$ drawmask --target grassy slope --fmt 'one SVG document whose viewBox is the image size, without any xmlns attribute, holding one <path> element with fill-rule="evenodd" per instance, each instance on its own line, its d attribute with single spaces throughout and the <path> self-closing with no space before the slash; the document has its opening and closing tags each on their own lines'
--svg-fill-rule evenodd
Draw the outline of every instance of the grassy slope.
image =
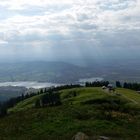
<svg viewBox="0 0 140 140">
<path fill-rule="evenodd" d="M 104 117 L 102 108 L 98 108 L 103 105 L 89 104 L 82 104 L 88 102 L 86 101 L 104 100 L 108 99 L 112 100 L 112 98 L 120 98 L 122 101 L 131 102 L 134 106 L 136 104 L 132 101 L 127 99 L 132 99 L 140 104 L 140 95 L 134 92 L 132 96 L 131 91 L 132 90 L 118 89 L 119 93 L 125 94 L 125 96 L 117 96 L 105 92 L 99 88 L 78 88 L 74 89 L 65 90 L 61 91 L 61 97 L 63 102 L 62 106 L 55 107 L 51 107 L 36 109 L 32 107 L 36 99 L 41 97 L 37 96 L 22 102 L 12 109 L 11 110 L 16 112 L 8 116 L 0 119 L 0 138 L 8 140 L 18 140 L 16 139 L 25 140 L 23 139 L 30 140 L 38 140 L 38 139 L 42 140 L 46 139 L 51 140 L 66 140 L 66 139 L 70 140 L 74 134 L 80 131 L 84 132 L 90 136 L 94 136 L 103 135 L 111 137 L 114 140 L 125 140 L 123 139 L 129 140 L 133 139 L 139 140 L 140 134 L 140 128 L 139 130 L 140 122 L 140 117 L 139 110 L 134 117 L 133 111 L 129 113 L 122 113 L 113 111 L 113 118 L 110 120 Z M 69 97 L 72 91 L 76 91 L 77 95 L 76 97 Z M 140 105 L 136 105 L 137 107 Z M 135 110 L 135 108 L 132 109 Z"/>
<path fill-rule="evenodd" d="M 32 97 L 20 102 L 14 107 L 8 110 L 10 114 L 11 113 L 12 113 L 20 111 L 29 109 L 34 107 L 35 103 L 36 100 L 40 98 L 42 98 L 40 97 L 44 95 L 42 94 L 40 95 L 39 95 Z"/>
<path fill-rule="evenodd" d="M 127 89 L 126 89 L 121 88 L 117 89 L 117 92 L 122 94 L 124 96 L 131 101 L 135 103 L 140 104 L 140 94 L 139 94 L 135 91 Z"/>
</svg>

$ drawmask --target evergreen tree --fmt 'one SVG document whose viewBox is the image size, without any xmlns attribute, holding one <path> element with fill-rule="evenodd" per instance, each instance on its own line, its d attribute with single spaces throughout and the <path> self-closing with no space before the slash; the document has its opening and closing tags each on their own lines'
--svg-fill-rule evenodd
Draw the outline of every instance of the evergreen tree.
<svg viewBox="0 0 140 140">
<path fill-rule="evenodd" d="M 120 81 L 116 81 L 116 87 L 121 88 L 122 87 Z"/>
<path fill-rule="evenodd" d="M 7 115 L 7 107 L 5 105 L 1 105 L 0 110 L 0 117 L 3 117 Z"/>
<path fill-rule="evenodd" d="M 35 106 L 37 108 L 41 107 L 39 98 L 37 101 L 36 99 Z"/>
<path fill-rule="evenodd" d="M 123 84 L 123 88 L 128 88 L 128 84 L 126 82 Z"/>
</svg>

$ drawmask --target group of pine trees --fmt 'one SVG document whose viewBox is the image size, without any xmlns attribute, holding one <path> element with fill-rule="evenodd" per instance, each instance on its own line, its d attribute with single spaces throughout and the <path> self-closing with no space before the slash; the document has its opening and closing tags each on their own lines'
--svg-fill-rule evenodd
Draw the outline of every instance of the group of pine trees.
<svg viewBox="0 0 140 140">
<path fill-rule="evenodd" d="M 37 107 L 55 106 L 60 105 L 61 105 L 61 103 L 60 92 L 58 91 L 65 89 L 77 88 L 81 87 L 83 87 L 78 84 L 71 84 L 69 85 L 64 85 L 56 87 L 49 88 L 48 90 L 45 90 L 45 94 L 41 97 L 41 99 L 36 100 L 35 105 L 35 107 L 39 108 Z M 42 91 L 41 93 L 43 93 Z"/>
<path fill-rule="evenodd" d="M 63 85 L 55 87 L 52 88 L 52 89 L 53 91 L 57 91 L 65 89 L 77 88 L 82 87 L 80 84 L 71 84 L 69 85 Z M 49 89 L 50 91 L 51 89 L 51 88 Z"/>
<path fill-rule="evenodd" d="M 87 82 L 85 83 L 85 87 L 97 87 L 108 86 L 109 85 L 109 81 L 97 81 L 93 82 Z"/>
<path fill-rule="evenodd" d="M 116 87 L 122 88 L 121 87 L 128 89 L 137 90 L 135 91 L 140 91 L 140 83 L 130 83 L 124 82 L 123 85 L 120 81 L 116 81 Z"/>
<path fill-rule="evenodd" d="M 58 92 L 48 92 L 44 94 L 41 98 L 41 99 L 36 100 L 35 105 L 35 107 L 39 108 L 38 107 L 54 106 L 61 105 L 60 93 Z"/>
</svg>

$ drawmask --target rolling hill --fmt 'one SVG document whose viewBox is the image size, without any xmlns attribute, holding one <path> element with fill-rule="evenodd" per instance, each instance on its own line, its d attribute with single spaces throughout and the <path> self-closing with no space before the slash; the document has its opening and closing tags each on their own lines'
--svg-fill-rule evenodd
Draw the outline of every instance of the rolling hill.
<svg viewBox="0 0 140 140">
<path fill-rule="evenodd" d="M 63 90 L 61 90 L 61 97 L 62 105 L 53 107 L 36 108 L 34 107 L 35 101 L 43 96 L 43 94 L 35 96 L 23 101 L 18 103 L 14 108 L 9 109 L 9 115 L 3 118 L 0 118 L 0 135 L 1 139 L 6 140 L 13 140 L 17 139 L 24 140 L 45 140 L 43 139 L 52 140 L 71 140 L 74 135 L 78 132 L 83 132 L 88 135 L 92 139 L 97 140 L 99 136 L 106 136 L 113 140 L 139 140 L 140 136 L 140 128 L 139 130 L 140 122 L 140 95 L 134 91 L 125 89 L 117 89 L 117 93 L 109 93 L 101 88 L 97 88 L 78 88 Z M 76 96 L 73 96 L 73 93 L 76 93 Z"/>
</svg>

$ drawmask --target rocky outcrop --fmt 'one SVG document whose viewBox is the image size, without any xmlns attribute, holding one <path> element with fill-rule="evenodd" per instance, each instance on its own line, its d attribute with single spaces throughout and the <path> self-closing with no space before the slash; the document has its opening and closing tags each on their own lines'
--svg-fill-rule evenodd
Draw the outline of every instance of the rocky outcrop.
<svg viewBox="0 0 140 140">
<path fill-rule="evenodd" d="M 81 132 L 79 132 L 74 136 L 73 136 L 72 140 L 89 140 L 89 137 L 85 134 Z"/>
<path fill-rule="evenodd" d="M 73 136 L 72 140 L 110 140 L 110 138 L 105 136 L 100 136 L 92 137 L 94 136 L 90 137 L 85 134 L 81 132 L 79 132 L 74 136 Z"/>
<path fill-rule="evenodd" d="M 99 136 L 99 139 L 97 140 L 111 140 L 107 137 L 105 136 Z"/>
</svg>

